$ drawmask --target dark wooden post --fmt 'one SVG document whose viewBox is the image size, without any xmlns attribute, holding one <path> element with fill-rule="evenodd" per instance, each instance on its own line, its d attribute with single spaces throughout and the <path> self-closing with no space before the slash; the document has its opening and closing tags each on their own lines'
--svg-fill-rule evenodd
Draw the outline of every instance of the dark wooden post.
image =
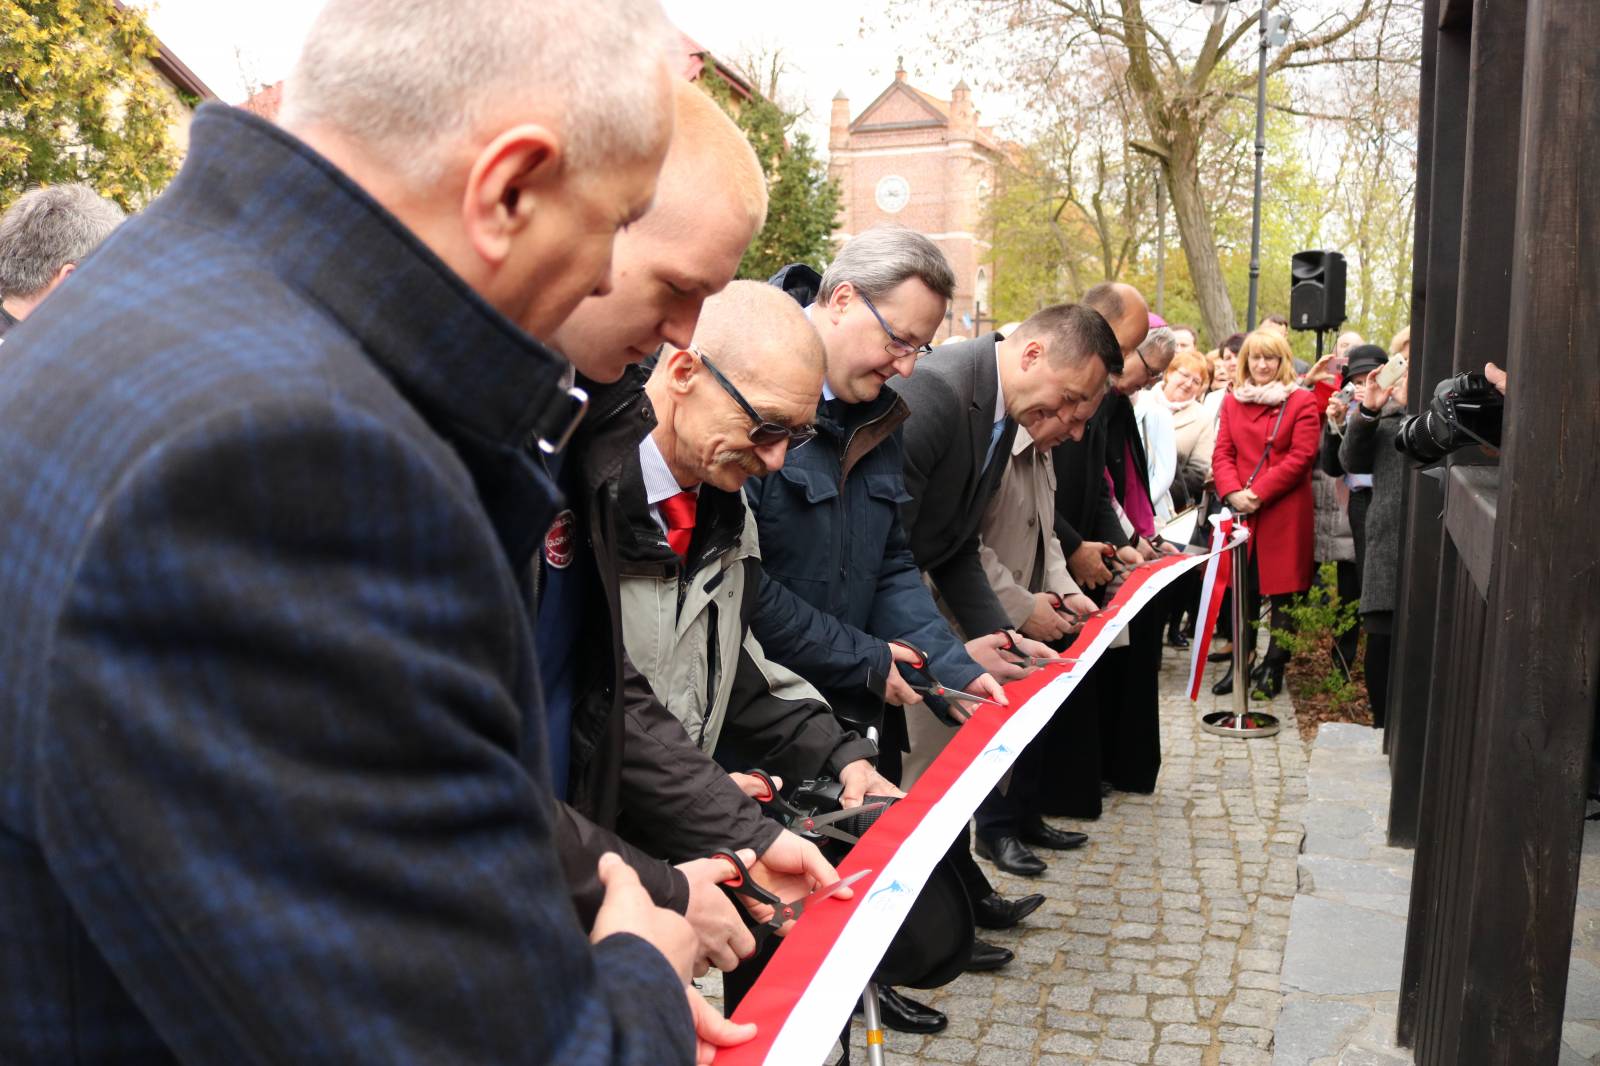
<svg viewBox="0 0 1600 1066">
<path fill-rule="evenodd" d="M 1418 844 L 1401 989 L 1399 1039 L 1420 1049 L 1451 1044 L 1449 976 L 1461 973 L 1463 945 L 1449 931 L 1466 913 L 1454 858 L 1462 844 L 1460 816 L 1472 799 L 1465 791 L 1472 722 L 1456 705 L 1476 692 L 1476 685 L 1462 689 L 1461 674 L 1479 657 L 1488 566 L 1471 582 L 1463 581 L 1461 555 L 1453 538 L 1442 531 L 1438 539 L 1433 618 L 1411 617 L 1417 635 L 1431 629 L 1434 636 L 1432 669 L 1402 683 L 1428 685 L 1427 715 L 1412 714 L 1395 730 L 1391 756 L 1396 781 L 1418 782 L 1404 799 L 1410 810 L 1391 811 L 1391 838 Z M 1510 259 L 1514 215 L 1504 207 L 1516 200 L 1524 6 L 1521 0 L 1478 0 L 1471 24 L 1466 140 L 1454 332 L 1455 348 L 1443 373 L 1413 383 L 1413 411 L 1427 405 L 1433 385 L 1450 372 L 1503 357 L 1509 313 Z M 1493 511 L 1478 515 L 1483 541 L 1492 540 Z M 1444 359 L 1430 338 L 1430 369 Z M 1420 1002 L 1429 1024 L 1420 1033 L 1416 1024 Z M 1428 1061 L 1450 1061 L 1448 1051 Z M 1477 455 L 1475 448 L 1451 458 Z"/>
<path fill-rule="evenodd" d="M 1434 640 L 1441 610 L 1449 607 L 1438 598 L 1442 533 L 1443 489 L 1439 479 L 1414 471 L 1407 479 L 1402 541 L 1406 551 L 1395 618 L 1393 661 L 1407 666 L 1392 673 L 1389 705 L 1394 719 L 1389 725 L 1392 780 L 1389 837 L 1396 846 L 1415 845 L 1429 698 L 1437 675 Z M 1432 29 L 1440 7 L 1430 3 L 1424 14 L 1424 38 L 1434 46 L 1425 293 L 1420 331 L 1414 328 L 1409 383 L 1409 405 L 1415 413 L 1434 383 L 1450 375 L 1453 362 L 1461 231 L 1468 91 L 1469 36 L 1466 28 Z"/>
<path fill-rule="evenodd" d="M 1600 552 L 1591 530 L 1600 484 L 1600 371 L 1595 349 L 1600 330 L 1600 25 L 1593 0 L 1530 0 L 1528 7 L 1521 163 L 1512 267 L 1508 397 L 1483 679 L 1470 790 L 1476 797 L 1479 863 L 1473 881 L 1470 923 L 1460 931 L 1467 953 L 1459 1046 L 1472 1051 L 1470 1061 L 1554 1065 L 1558 1057 L 1576 897 L 1591 735 L 1600 686 Z"/>
</svg>

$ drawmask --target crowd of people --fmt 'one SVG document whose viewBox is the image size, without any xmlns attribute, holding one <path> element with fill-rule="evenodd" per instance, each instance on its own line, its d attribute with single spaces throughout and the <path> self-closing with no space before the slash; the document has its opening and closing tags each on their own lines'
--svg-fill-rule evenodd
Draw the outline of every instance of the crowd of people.
<svg viewBox="0 0 1600 1066">
<path fill-rule="evenodd" d="M 369 0 L 327 0 L 287 84 L 279 122 L 212 105 L 195 116 L 186 163 L 170 189 L 133 220 L 81 185 L 28 191 L 0 219 L 0 488 L 9 625 L 0 639 L 4 929 L 0 1060 L 701 1063 L 753 1034 L 708 1006 L 692 979 L 720 968 L 729 1015 L 774 952 L 774 908 L 725 887 L 741 877 L 791 901 L 838 880 L 818 841 L 775 816 L 801 782 L 833 781 L 842 809 L 904 795 L 973 711 L 1056 657 L 1132 566 L 1184 548 L 1161 535 L 1175 515 L 1227 506 L 1253 527 L 1248 606 L 1264 598 L 1277 627 L 1313 574 L 1317 457 L 1353 532 L 1371 679 L 1380 674 L 1395 581 L 1394 422 L 1405 392 L 1377 379 L 1386 354 L 1354 338 L 1301 372 L 1274 320 L 1203 355 L 1194 329 L 1163 323 L 1133 286 L 1105 282 L 1001 330 L 933 348 L 956 285 L 950 264 L 928 236 L 888 225 L 853 235 L 822 272 L 795 264 L 768 282 L 732 280 L 767 211 L 767 182 L 739 127 L 666 64 L 667 24 L 652 0 L 416 0 L 403 21 Z M 1194 586 L 1184 584 L 1125 628 L 942 862 L 978 930 L 1015 927 L 1044 901 L 1000 894 L 973 855 L 1028 878 L 1088 839 L 1045 818 L 1095 819 L 1111 791 L 1151 793 L 1161 764 L 1157 706 L 1162 644 L 1192 640 Z M 886 987 L 884 1022 L 912 1032 L 942 1030 L 944 1014 Z M 1002 969 L 1012 953 L 979 938 L 962 948 L 964 969 Z M 1277 641 L 1250 682 L 1271 696 L 1283 682 Z M 1314 392 L 1335 373 L 1354 388 Z"/>
</svg>

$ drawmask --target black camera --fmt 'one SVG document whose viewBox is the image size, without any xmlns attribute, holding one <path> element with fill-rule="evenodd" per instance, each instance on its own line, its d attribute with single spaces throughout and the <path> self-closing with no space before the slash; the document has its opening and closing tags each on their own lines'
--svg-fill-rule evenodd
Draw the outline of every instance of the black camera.
<svg viewBox="0 0 1600 1066">
<path fill-rule="evenodd" d="M 1441 382 L 1436 388 L 1427 409 L 1403 422 L 1395 439 L 1396 448 L 1421 464 L 1433 463 L 1449 453 L 1473 443 L 1498 448 L 1501 442 L 1504 397 L 1481 373 L 1463 372 Z"/>
</svg>

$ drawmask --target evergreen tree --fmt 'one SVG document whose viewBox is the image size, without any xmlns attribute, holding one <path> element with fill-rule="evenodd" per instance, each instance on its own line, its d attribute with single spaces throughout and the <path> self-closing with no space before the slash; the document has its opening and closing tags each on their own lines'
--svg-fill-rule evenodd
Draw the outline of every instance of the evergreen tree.
<svg viewBox="0 0 1600 1066">
<path fill-rule="evenodd" d="M 0 5 L 0 210 L 32 185 L 84 181 L 129 211 L 138 209 L 158 194 L 176 172 L 179 157 L 168 127 L 179 103 L 150 64 L 159 47 L 139 10 L 112 5 L 111 0 L 8 0 Z"/>
<path fill-rule="evenodd" d="M 737 98 L 727 82 L 709 62 L 698 84 L 724 108 L 746 134 L 766 176 L 770 195 L 767 221 L 744 254 L 738 270 L 738 278 L 764 280 L 788 263 L 805 262 L 821 270 L 830 256 L 840 205 L 839 183 L 828 176 L 826 165 L 819 158 L 808 134 L 793 130 L 800 114 L 787 111 L 760 93 L 749 99 Z"/>
</svg>

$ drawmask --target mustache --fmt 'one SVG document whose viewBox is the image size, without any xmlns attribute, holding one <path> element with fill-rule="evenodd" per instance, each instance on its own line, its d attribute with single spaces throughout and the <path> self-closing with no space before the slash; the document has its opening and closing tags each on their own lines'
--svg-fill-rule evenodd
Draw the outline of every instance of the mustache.
<svg viewBox="0 0 1600 1066">
<path fill-rule="evenodd" d="M 756 476 L 765 475 L 768 471 L 765 464 L 755 453 L 747 451 L 724 451 L 714 456 L 712 460 L 712 466 L 734 465 L 747 475 Z"/>
</svg>

